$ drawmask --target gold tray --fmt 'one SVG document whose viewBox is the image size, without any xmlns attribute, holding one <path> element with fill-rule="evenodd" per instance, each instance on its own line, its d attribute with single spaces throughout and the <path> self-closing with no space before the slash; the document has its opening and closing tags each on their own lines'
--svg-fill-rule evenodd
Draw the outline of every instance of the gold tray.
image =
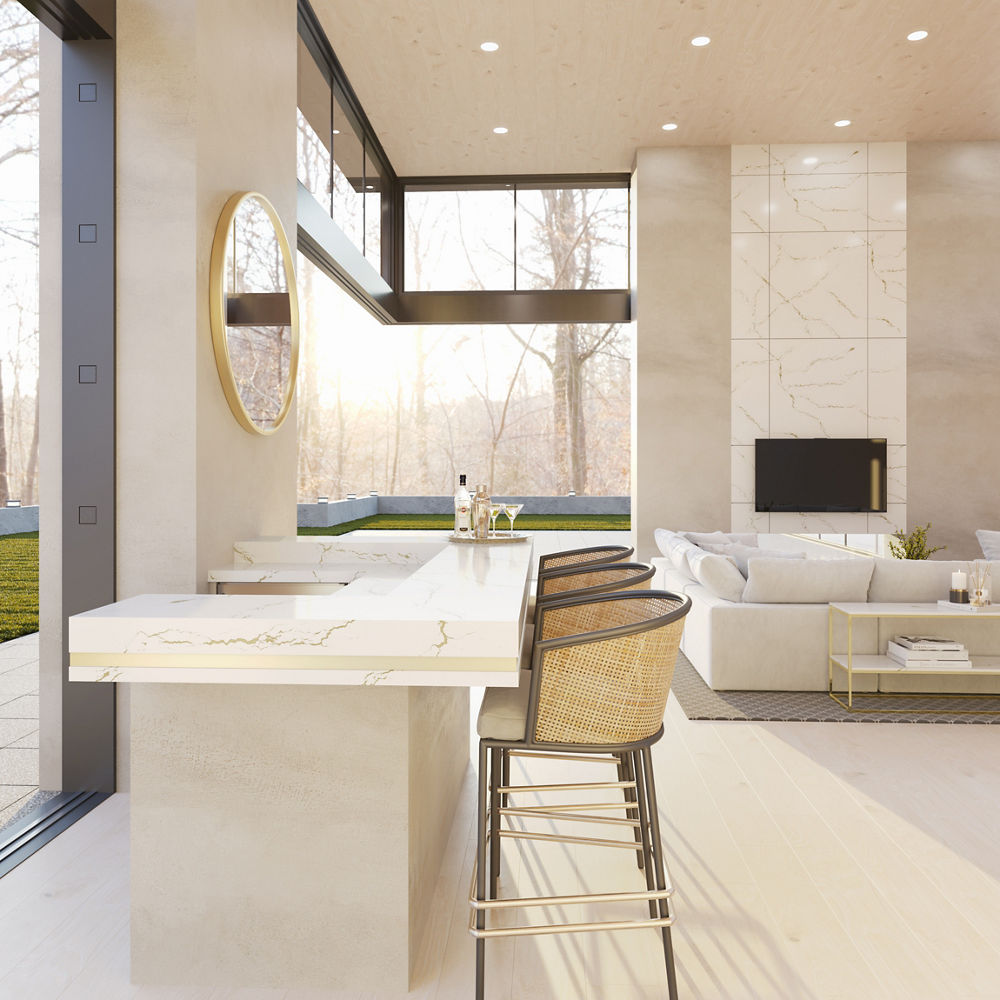
<svg viewBox="0 0 1000 1000">
<path fill-rule="evenodd" d="M 513 543 L 522 542 L 526 540 L 530 537 L 528 533 L 519 532 L 509 533 L 505 533 L 501 532 L 484 539 L 477 538 L 472 535 L 458 535 L 453 532 L 449 536 L 449 541 L 468 544 L 484 544 Z"/>
</svg>

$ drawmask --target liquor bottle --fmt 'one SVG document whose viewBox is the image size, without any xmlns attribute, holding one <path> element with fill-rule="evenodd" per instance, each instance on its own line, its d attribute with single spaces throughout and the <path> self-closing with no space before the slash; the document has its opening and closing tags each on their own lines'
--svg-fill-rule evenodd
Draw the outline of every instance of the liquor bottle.
<svg viewBox="0 0 1000 1000">
<path fill-rule="evenodd" d="M 472 501 L 472 515 L 473 533 L 477 539 L 488 539 L 489 532 L 491 500 L 485 483 L 477 486 L 477 491 Z"/>
<path fill-rule="evenodd" d="M 472 500 L 466 485 L 466 475 L 462 474 L 459 478 L 459 486 L 454 499 L 455 518 L 454 531 L 455 535 L 470 536 L 472 527 L 472 521 L 471 512 Z"/>
</svg>

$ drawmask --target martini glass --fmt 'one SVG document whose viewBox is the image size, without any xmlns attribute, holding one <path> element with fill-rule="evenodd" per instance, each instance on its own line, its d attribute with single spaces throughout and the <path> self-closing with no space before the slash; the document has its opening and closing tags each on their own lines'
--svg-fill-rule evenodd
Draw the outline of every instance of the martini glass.
<svg viewBox="0 0 1000 1000">
<path fill-rule="evenodd" d="M 504 505 L 504 511 L 510 523 L 510 534 L 513 535 L 515 518 L 523 508 L 523 504 L 509 503 Z"/>
<path fill-rule="evenodd" d="M 496 520 L 502 510 L 504 510 L 504 505 L 500 503 L 492 503 L 490 508 L 491 530 L 492 534 L 496 535 Z"/>
</svg>

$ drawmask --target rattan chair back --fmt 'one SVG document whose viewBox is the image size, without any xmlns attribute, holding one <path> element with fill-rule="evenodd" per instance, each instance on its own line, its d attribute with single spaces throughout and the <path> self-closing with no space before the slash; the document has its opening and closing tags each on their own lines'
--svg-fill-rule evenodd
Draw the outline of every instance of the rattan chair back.
<svg viewBox="0 0 1000 1000">
<path fill-rule="evenodd" d="M 663 591 L 625 591 L 543 608 L 537 628 L 532 664 L 532 684 L 529 701 L 526 743 L 543 745 L 618 746 L 646 740 L 656 735 L 661 727 L 685 618 L 691 604 L 690 599 Z"/>
<path fill-rule="evenodd" d="M 541 604 L 567 597 L 583 596 L 646 587 L 655 574 L 655 569 L 644 564 L 615 562 L 594 567 L 589 566 L 575 567 L 551 572 L 539 578 L 537 601 Z"/>
<path fill-rule="evenodd" d="M 539 579 L 547 573 L 573 566 L 598 565 L 611 562 L 625 561 L 633 555 L 635 549 L 631 546 L 615 545 L 603 545 L 559 551 L 540 556 L 538 570 Z"/>
</svg>

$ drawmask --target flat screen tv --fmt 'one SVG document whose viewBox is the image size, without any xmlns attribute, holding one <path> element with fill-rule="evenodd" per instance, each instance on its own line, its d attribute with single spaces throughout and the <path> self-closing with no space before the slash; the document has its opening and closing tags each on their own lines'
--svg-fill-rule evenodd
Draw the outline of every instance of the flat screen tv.
<svg viewBox="0 0 1000 1000">
<path fill-rule="evenodd" d="M 755 510 L 761 512 L 883 512 L 887 510 L 886 477 L 886 439 L 863 439 L 797 438 L 793 439 L 757 439 L 755 443 Z"/>
</svg>

